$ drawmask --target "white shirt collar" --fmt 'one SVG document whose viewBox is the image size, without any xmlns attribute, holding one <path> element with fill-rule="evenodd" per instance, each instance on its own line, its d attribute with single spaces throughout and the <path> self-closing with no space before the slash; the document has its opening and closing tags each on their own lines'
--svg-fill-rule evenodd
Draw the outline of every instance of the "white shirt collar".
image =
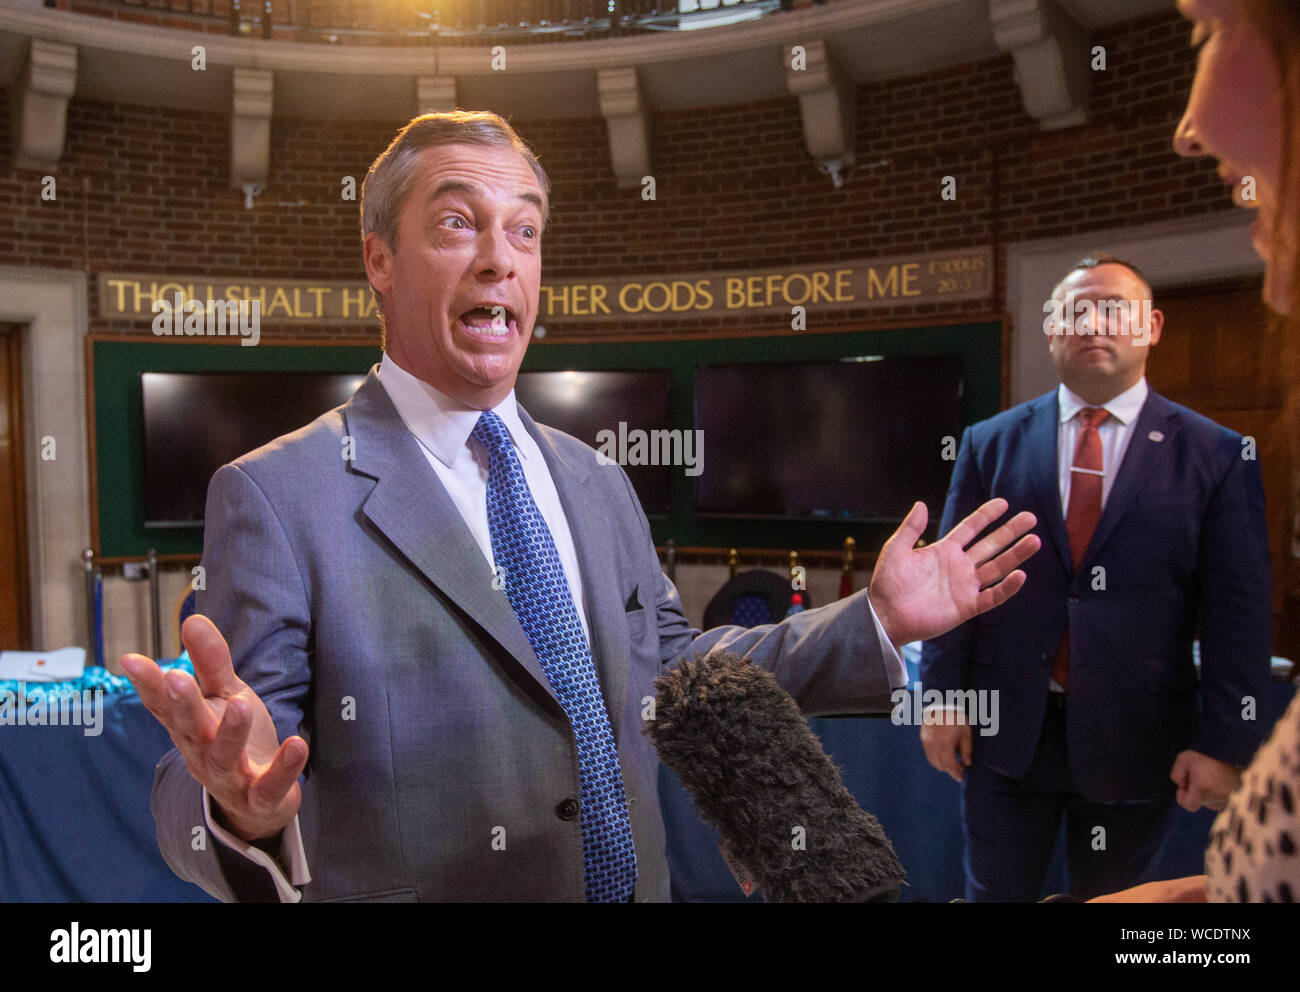
<svg viewBox="0 0 1300 992">
<path fill-rule="evenodd" d="M 441 462 L 449 468 L 467 451 L 469 438 L 483 412 L 467 406 L 441 392 L 401 367 L 385 352 L 380 363 L 379 378 L 403 421 L 412 434 Z M 521 443 L 527 434 L 519 414 L 513 389 L 493 410 L 507 426 L 519 458 L 527 459 L 527 446 Z"/>
<path fill-rule="evenodd" d="M 1127 425 L 1138 416 L 1149 394 L 1148 385 L 1143 375 L 1138 382 L 1106 403 L 1101 406 L 1122 424 Z M 1072 419 L 1082 409 L 1093 406 L 1061 383 L 1058 388 L 1058 406 L 1060 423 L 1065 423 Z"/>
</svg>

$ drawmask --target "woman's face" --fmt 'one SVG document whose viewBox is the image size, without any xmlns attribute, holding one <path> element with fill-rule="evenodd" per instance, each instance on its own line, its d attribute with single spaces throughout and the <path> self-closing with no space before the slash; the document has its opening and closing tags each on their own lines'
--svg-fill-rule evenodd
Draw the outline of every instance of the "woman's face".
<svg viewBox="0 0 1300 992">
<path fill-rule="evenodd" d="M 1211 155 L 1220 161 L 1218 171 L 1239 206 L 1258 209 L 1260 215 L 1251 230 L 1254 247 L 1268 264 L 1263 297 L 1275 311 L 1286 312 L 1290 309 L 1290 285 L 1296 244 L 1294 218 L 1287 222 L 1285 257 L 1272 258 L 1276 225 L 1284 221 L 1275 214 L 1282 169 L 1282 110 L 1279 68 L 1269 45 L 1246 18 L 1240 0 L 1177 0 L 1178 9 L 1193 25 L 1191 45 L 1199 48 L 1196 74 L 1185 112 L 1174 137 L 1174 149 L 1183 156 Z"/>
</svg>

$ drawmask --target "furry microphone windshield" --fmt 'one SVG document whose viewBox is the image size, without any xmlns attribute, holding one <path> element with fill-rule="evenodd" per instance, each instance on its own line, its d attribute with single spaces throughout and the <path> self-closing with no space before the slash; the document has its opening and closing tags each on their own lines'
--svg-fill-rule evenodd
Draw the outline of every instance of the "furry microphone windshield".
<svg viewBox="0 0 1300 992">
<path fill-rule="evenodd" d="M 703 819 L 722 834 L 724 845 L 752 876 L 768 902 L 895 901 L 906 875 L 878 821 L 858 807 L 794 701 L 770 673 L 737 654 L 724 652 L 688 661 L 656 680 L 658 695 L 653 719 L 646 721 L 646 730 L 663 761 L 675 772 L 692 796 Z"/>
</svg>

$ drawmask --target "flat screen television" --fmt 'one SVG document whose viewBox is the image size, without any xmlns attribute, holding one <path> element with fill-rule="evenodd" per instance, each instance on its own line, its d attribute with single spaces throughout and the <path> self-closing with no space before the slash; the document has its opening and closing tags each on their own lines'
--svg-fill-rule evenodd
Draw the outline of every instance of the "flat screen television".
<svg viewBox="0 0 1300 992">
<path fill-rule="evenodd" d="M 945 438 L 961 438 L 960 410 L 963 382 L 959 355 L 887 357 L 868 356 L 809 363 L 760 363 L 699 366 L 695 375 L 695 427 L 704 431 L 704 465 L 696 484 L 695 509 L 700 515 L 877 522 L 898 521 L 917 499 L 926 502 L 934 526 L 941 515 L 953 462 L 944 458 Z"/>
<path fill-rule="evenodd" d="M 302 427 L 323 413 L 346 402 L 365 377 L 360 374 L 298 372 L 183 373 L 141 373 L 144 434 L 144 526 L 149 528 L 194 527 L 203 523 L 207 487 L 212 475 L 224 464 L 284 434 Z"/>
<path fill-rule="evenodd" d="M 516 383 L 516 399 L 534 420 L 567 433 L 596 449 L 601 450 L 601 431 L 611 431 L 617 439 L 622 424 L 625 438 L 633 430 L 649 431 L 671 429 L 669 410 L 670 373 L 666 370 L 639 370 L 635 371 L 549 371 L 521 372 Z M 675 469 L 671 466 L 628 463 L 628 458 L 623 464 L 645 512 L 653 515 L 668 514 L 670 474 Z M 617 450 L 607 445 L 605 450 L 617 456 Z"/>
<path fill-rule="evenodd" d="M 300 372 L 164 373 L 141 373 L 144 433 L 145 527 L 153 528 L 202 526 L 208 481 L 221 465 L 305 424 L 325 412 L 346 402 L 365 377 L 361 374 Z M 519 375 L 515 396 L 536 421 L 557 428 L 597 448 L 601 430 L 618 432 L 621 421 L 630 429 L 654 430 L 669 427 L 668 399 L 670 376 L 666 370 L 581 372 L 526 372 Z M 625 468 L 648 515 L 669 512 L 669 467 L 627 464 Z"/>
</svg>

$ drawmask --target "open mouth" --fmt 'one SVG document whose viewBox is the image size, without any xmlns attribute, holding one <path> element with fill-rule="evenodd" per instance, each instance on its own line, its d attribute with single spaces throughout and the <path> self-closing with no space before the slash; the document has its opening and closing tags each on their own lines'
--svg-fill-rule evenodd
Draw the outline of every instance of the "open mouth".
<svg viewBox="0 0 1300 992">
<path fill-rule="evenodd" d="M 509 306 L 497 303 L 483 303 L 466 311 L 459 316 L 458 321 L 467 333 L 478 337 L 489 338 L 507 338 L 517 332 L 516 314 Z"/>
</svg>

